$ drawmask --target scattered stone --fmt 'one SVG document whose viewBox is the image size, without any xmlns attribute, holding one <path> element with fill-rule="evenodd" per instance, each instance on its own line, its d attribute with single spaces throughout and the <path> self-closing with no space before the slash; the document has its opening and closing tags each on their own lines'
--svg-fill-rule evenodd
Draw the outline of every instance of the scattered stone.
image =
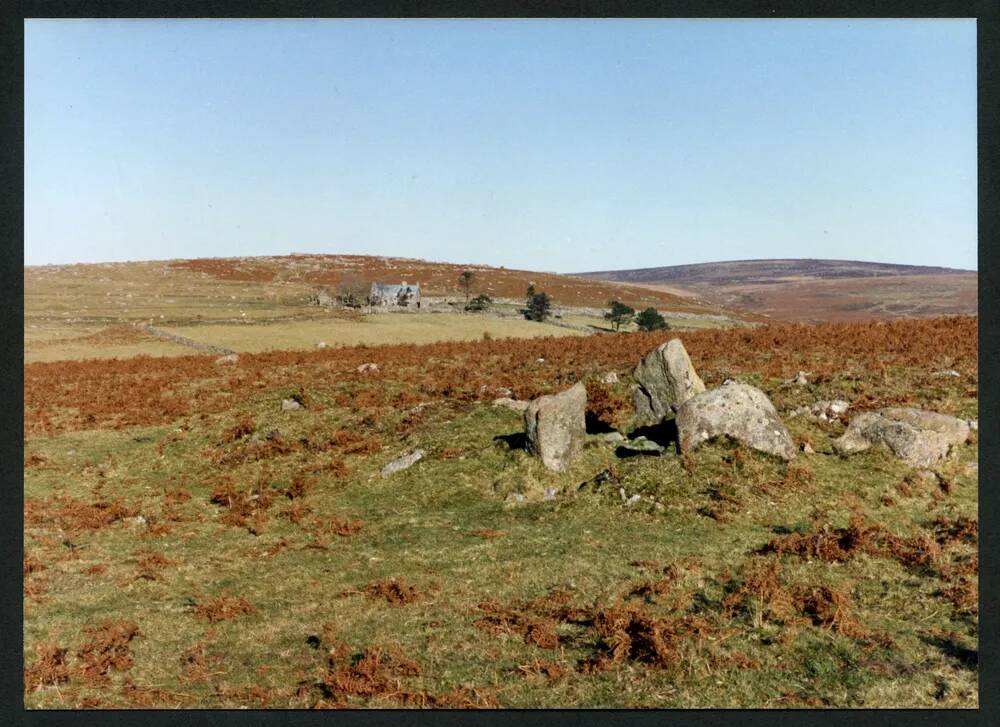
<svg viewBox="0 0 1000 727">
<path fill-rule="evenodd" d="M 544 363 L 546 359 L 542 358 L 537 358 L 536 361 L 538 363 Z"/>
<path fill-rule="evenodd" d="M 378 365 L 374 363 L 365 363 L 356 368 L 357 373 L 365 373 L 371 371 L 378 371 L 379 369 Z"/>
<path fill-rule="evenodd" d="M 972 463 L 965 466 L 963 470 L 963 473 L 968 476 L 978 476 L 978 463 Z"/>
<path fill-rule="evenodd" d="M 930 467 L 946 456 L 952 447 L 965 442 L 969 438 L 970 427 L 964 420 L 935 412 L 911 408 L 888 408 L 873 412 L 864 412 L 853 419 L 844 435 L 833 441 L 833 447 L 841 454 L 848 455 L 866 450 L 877 444 L 884 444 L 899 458 L 916 467 Z"/>
<path fill-rule="evenodd" d="M 559 472 L 564 471 L 581 449 L 586 436 L 585 421 L 586 389 L 581 381 L 559 394 L 539 397 L 531 401 L 524 411 L 524 424 L 528 451 L 539 456 L 547 469 Z"/>
<path fill-rule="evenodd" d="M 511 504 L 516 503 L 521 503 L 525 502 L 526 498 L 524 494 L 518 493 L 511 493 L 505 498 L 505 503 Z"/>
<path fill-rule="evenodd" d="M 237 363 L 239 358 L 237 354 L 229 354 L 216 359 L 214 363 L 217 365 L 233 365 Z"/>
<path fill-rule="evenodd" d="M 601 441 L 613 444 L 621 443 L 626 441 L 626 439 L 619 431 L 613 431 L 611 432 L 601 433 L 594 436 Z"/>
<path fill-rule="evenodd" d="M 321 341 L 316 344 L 317 349 L 323 349 L 327 348 L 327 344 L 326 343 Z"/>
<path fill-rule="evenodd" d="M 294 399 L 283 399 L 281 403 L 281 407 L 282 411 L 291 411 L 298 410 L 302 408 L 302 406 L 300 402 Z"/>
<path fill-rule="evenodd" d="M 627 501 L 627 498 L 626 493 L 623 487 L 619 487 L 619 493 L 620 497 L 623 502 Z"/>
<path fill-rule="evenodd" d="M 804 386 L 809 384 L 806 372 L 799 371 L 796 377 L 791 380 L 790 383 L 800 386 Z"/>
<path fill-rule="evenodd" d="M 529 402 L 525 401 L 512 399 L 507 397 L 495 399 L 493 402 L 493 406 L 501 406 L 517 412 L 523 412 L 528 408 Z"/>
<path fill-rule="evenodd" d="M 802 446 L 802 452 L 805 454 L 813 454 L 816 452 L 808 442 L 804 442 Z"/>
<path fill-rule="evenodd" d="M 424 457 L 426 453 L 423 449 L 417 449 L 396 459 L 386 465 L 381 471 L 381 477 L 387 477 L 396 472 L 404 470 L 411 466 Z"/>
<path fill-rule="evenodd" d="M 821 400 L 809 406 L 801 406 L 791 411 L 788 416 L 792 418 L 802 415 L 806 415 L 810 419 L 822 421 L 826 422 L 840 418 L 848 409 L 850 405 L 849 402 L 842 400 Z"/>
<path fill-rule="evenodd" d="M 677 410 L 676 419 L 681 451 L 690 451 L 706 441 L 718 436 L 726 435 L 755 449 L 788 460 L 795 458 L 795 446 L 789 433 L 766 394 L 755 387 L 745 384 L 733 383 L 699 394 L 688 400 Z"/>
<path fill-rule="evenodd" d="M 642 453 L 653 453 L 658 454 L 664 452 L 666 448 L 651 440 L 643 436 L 640 436 L 633 439 L 624 441 L 620 448 L 630 451 Z"/>
<path fill-rule="evenodd" d="M 960 373 L 955 370 L 951 369 L 947 369 L 935 372 L 931 375 L 934 377 L 960 377 Z"/>
<path fill-rule="evenodd" d="M 966 422 L 969 427 L 971 431 L 978 431 L 978 419 L 971 419 Z"/>
<path fill-rule="evenodd" d="M 635 504 L 639 502 L 642 495 L 636 494 L 627 499 L 624 503 L 626 507 L 630 507 Z"/>
<path fill-rule="evenodd" d="M 551 487 L 546 487 L 544 490 L 543 499 L 547 501 L 555 499 L 558 492 L 557 488 Z"/>
<path fill-rule="evenodd" d="M 639 362 L 632 374 L 637 384 L 633 388 L 633 398 L 635 406 L 637 425 L 649 425 L 659 423 L 665 417 L 672 414 L 685 402 L 692 397 L 705 391 L 705 385 L 697 374 L 681 341 L 675 338 L 651 351 Z"/>
<path fill-rule="evenodd" d="M 609 385 L 614 384 L 619 382 L 619 378 L 616 372 L 612 371 L 605 374 L 603 378 L 602 377 L 602 382 Z"/>
</svg>

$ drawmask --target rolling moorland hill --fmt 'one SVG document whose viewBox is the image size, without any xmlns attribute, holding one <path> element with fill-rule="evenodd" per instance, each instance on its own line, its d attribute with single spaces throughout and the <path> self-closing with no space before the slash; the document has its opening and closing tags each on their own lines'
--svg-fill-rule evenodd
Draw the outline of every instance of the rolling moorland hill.
<svg viewBox="0 0 1000 727">
<path fill-rule="evenodd" d="M 625 270 L 578 273 L 582 277 L 640 285 L 681 295 L 688 294 L 712 304 L 730 307 L 780 320 L 807 322 L 864 320 L 879 318 L 925 317 L 960 314 L 973 315 L 977 312 L 977 294 L 978 274 L 974 271 L 945 268 L 852 261 L 805 259 L 775 259 L 734 261 Z"/>
</svg>

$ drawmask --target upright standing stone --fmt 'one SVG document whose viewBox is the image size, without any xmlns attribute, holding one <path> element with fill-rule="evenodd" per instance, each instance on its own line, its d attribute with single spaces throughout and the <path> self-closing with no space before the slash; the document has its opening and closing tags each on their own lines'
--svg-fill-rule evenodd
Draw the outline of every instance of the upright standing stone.
<svg viewBox="0 0 1000 727">
<path fill-rule="evenodd" d="M 706 387 L 696 372 L 680 339 L 673 339 L 646 354 L 635 368 L 633 376 L 637 384 L 633 390 L 637 425 L 655 424 L 674 413 L 685 402 L 692 397 L 705 391 Z"/>
<path fill-rule="evenodd" d="M 524 424 L 528 451 L 540 457 L 545 468 L 558 472 L 564 471 L 582 447 L 586 434 L 585 421 L 586 399 L 586 387 L 579 382 L 571 388 L 558 394 L 539 397 L 531 401 L 524 412 Z"/>
</svg>

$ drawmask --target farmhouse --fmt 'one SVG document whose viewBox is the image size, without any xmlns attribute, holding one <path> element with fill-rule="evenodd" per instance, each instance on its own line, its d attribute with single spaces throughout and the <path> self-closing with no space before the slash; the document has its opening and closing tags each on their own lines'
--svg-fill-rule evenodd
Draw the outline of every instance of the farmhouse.
<svg viewBox="0 0 1000 727">
<path fill-rule="evenodd" d="M 369 293 L 369 305 L 375 308 L 420 308 L 420 291 L 419 284 L 409 285 L 404 281 L 398 285 L 373 282 Z"/>
</svg>

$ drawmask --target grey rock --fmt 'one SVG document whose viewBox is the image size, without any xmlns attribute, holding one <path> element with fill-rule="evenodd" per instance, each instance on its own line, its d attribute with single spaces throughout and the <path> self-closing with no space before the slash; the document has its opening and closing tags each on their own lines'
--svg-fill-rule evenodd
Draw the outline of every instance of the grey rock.
<svg viewBox="0 0 1000 727">
<path fill-rule="evenodd" d="M 518 493 L 511 493 L 505 498 L 505 502 L 509 504 L 522 503 L 526 501 L 525 495 Z"/>
<path fill-rule="evenodd" d="M 365 363 L 357 367 L 356 371 L 360 373 L 365 373 L 371 371 L 378 371 L 379 368 L 377 364 L 373 363 Z"/>
<path fill-rule="evenodd" d="M 602 379 L 602 383 L 607 384 L 614 384 L 619 382 L 619 378 L 616 372 L 612 371 L 605 374 Z"/>
<path fill-rule="evenodd" d="M 971 419 L 966 421 L 971 431 L 978 431 L 978 419 Z"/>
<path fill-rule="evenodd" d="M 639 502 L 641 498 L 641 495 L 635 494 L 625 500 L 625 506 L 630 507 L 635 504 Z"/>
<path fill-rule="evenodd" d="M 595 436 L 598 440 L 613 444 L 621 443 L 626 441 L 624 435 L 616 431 L 596 434 Z"/>
<path fill-rule="evenodd" d="M 809 381 L 808 381 L 806 372 L 799 371 L 796 377 L 789 382 L 795 385 L 802 386 L 808 385 Z"/>
<path fill-rule="evenodd" d="M 523 412 L 527 409 L 529 402 L 504 397 L 496 399 L 492 402 L 493 406 L 501 406 L 517 412 Z"/>
<path fill-rule="evenodd" d="M 325 342 L 321 341 L 316 344 L 317 349 L 323 349 L 327 348 L 327 344 Z"/>
<path fill-rule="evenodd" d="M 540 457 L 544 466 L 548 469 L 559 472 L 564 471 L 581 449 L 586 437 L 585 423 L 586 387 L 579 382 L 572 387 L 558 394 L 539 397 L 531 401 L 524 411 L 524 424 L 528 451 Z"/>
<path fill-rule="evenodd" d="M 755 387 L 745 384 L 733 383 L 698 395 L 688 400 L 678 409 L 676 417 L 680 447 L 682 451 L 688 451 L 715 437 L 726 435 L 755 449 L 788 460 L 796 456 L 794 444 L 789 433 L 766 394 Z"/>
<path fill-rule="evenodd" d="M 558 491 L 555 487 L 545 487 L 543 495 L 543 499 L 547 501 L 549 500 L 553 500 L 556 498 Z"/>
<path fill-rule="evenodd" d="M 705 385 L 697 374 L 681 341 L 675 338 L 651 351 L 639 362 L 633 373 L 637 386 L 632 390 L 636 413 L 636 422 L 640 425 L 657 423 L 673 413 L 688 399 L 705 391 Z"/>
<path fill-rule="evenodd" d="M 802 452 L 805 454 L 813 454 L 816 452 L 809 443 L 805 442 L 802 446 Z"/>
<path fill-rule="evenodd" d="M 633 439 L 624 441 L 620 447 L 629 451 L 644 452 L 660 453 L 666 451 L 664 447 L 650 440 L 643 436 L 640 436 Z"/>
<path fill-rule="evenodd" d="M 239 358 L 237 354 L 230 354 L 217 358 L 214 363 L 217 365 L 233 365 L 237 363 Z"/>
<path fill-rule="evenodd" d="M 293 399 L 283 399 L 281 403 L 281 407 L 282 411 L 292 411 L 301 409 L 302 405 L 297 400 Z"/>
<path fill-rule="evenodd" d="M 932 376 L 937 377 L 960 377 L 960 373 L 952 369 L 947 369 L 939 371 L 933 373 Z"/>
<path fill-rule="evenodd" d="M 963 420 L 931 411 L 909 408 L 887 408 L 874 412 L 865 412 L 854 418 L 843 435 L 832 443 L 836 451 L 845 455 L 864 451 L 877 444 L 882 444 L 888 447 L 894 455 L 915 467 L 930 467 L 945 457 L 953 446 L 963 443 L 968 439 L 970 430 L 968 423 Z"/>
<path fill-rule="evenodd" d="M 417 449 L 396 459 L 386 465 L 381 471 L 381 477 L 387 477 L 395 473 L 406 469 L 414 464 L 425 456 L 425 451 L 422 449 Z"/>
</svg>

